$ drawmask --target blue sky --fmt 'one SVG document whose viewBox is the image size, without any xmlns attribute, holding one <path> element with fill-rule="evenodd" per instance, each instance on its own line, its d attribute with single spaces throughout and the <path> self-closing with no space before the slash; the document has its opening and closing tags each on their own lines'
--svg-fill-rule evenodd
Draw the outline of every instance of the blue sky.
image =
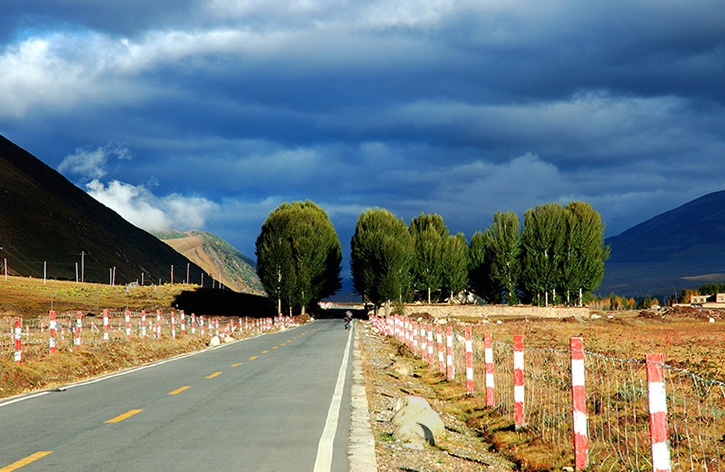
<svg viewBox="0 0 725 472">
<path fill-rule="evenodd" d="M 699 196 L 725 188 L 725 3 L 720 0 L 503 1 L 429 0 L 378 1 L 316 0 L 127 0 L 119 3 L 85 0 L 4 0 L 0 29 L 0 132 L 134 223 L 151 231 L 161 226 L 215 232 L 252 258 L 261 223 L 280 202 L 311 199 L 328 212 L 347 255 L 357 216 L 367 208 L 384 207 L 407 221 L 421 213 L 440 213 L 452 233 L 486 230 L 497 210 L 522 212 L 541 203 L 585 200 L 603 215 L 608 237 Z"/>
</svg>

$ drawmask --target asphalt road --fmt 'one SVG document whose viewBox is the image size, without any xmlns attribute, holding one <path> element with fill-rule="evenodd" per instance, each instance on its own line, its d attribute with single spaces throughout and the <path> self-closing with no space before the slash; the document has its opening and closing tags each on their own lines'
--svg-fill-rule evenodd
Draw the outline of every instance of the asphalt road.
<svg viewBox="0 0 725 472">
<path fill-rule="evenodd" d="M 92 382 L 70 387 L 62 391 L 24 397 L 12 403 L 0 402 L 0 472 L 9 470 L 32 471 L 240 471 L 346 471 L 350 469 L 346 452 L 350 420 L 349 404 L 350 362 L 343 363 L 351 349 L 350 332 L 345 330 L 342 320 L 321 320 L 284 332 L 265 335 Z M 337 385 L 339 376 L 345 383 Z"/>
</svg>

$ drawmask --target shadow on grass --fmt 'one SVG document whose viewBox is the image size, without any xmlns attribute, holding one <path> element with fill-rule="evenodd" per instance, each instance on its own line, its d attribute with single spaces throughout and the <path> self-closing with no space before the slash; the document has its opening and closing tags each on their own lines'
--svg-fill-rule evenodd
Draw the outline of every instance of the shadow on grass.
<svg viewBox="0 0 725 472">
<path fill-rule="evenodd" d="M 276 303 L 268 298 L 257 295 L 241 293 L 216 289 L 200 288 L 193 291 L 184 291 L 174 299 L 173 306 L 188 313 L 194 313 L 198 315 L 213 316 L 226 316 L 258 318 L 277 316 Z"/>
</svg>

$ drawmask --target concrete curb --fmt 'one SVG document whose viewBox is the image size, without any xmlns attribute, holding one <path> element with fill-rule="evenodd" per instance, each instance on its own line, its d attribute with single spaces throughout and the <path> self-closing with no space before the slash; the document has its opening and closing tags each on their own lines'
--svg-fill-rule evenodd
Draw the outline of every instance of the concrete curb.
<svg viewBox="0 0 725 472">
<path fill-rule="evenodd" d="M 348 447 L 348 452 L 351 470 L 357 472 L 377 472 L 377 465 L 375 453 L 375 442 L 370 423 L 366 391 L 366 387 L 360 350 L 359 329 L 355 329 L 355 335 L 353 347 L 353 366 L 351 393 L 351 418 L 350 435 Z"/>
</svg>

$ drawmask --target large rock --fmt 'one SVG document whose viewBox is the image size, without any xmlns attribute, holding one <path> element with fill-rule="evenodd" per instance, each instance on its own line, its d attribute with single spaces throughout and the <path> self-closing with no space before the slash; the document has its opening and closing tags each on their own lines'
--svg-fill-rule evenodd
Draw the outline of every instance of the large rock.
<svg viewBox="0 0 725 472">
<path fill-rule="evenodd" d="M 208 344 L 209 347 L 212 347 L 220 345 L 221 342 L 219 336 L 213 336 L 210 340 Z"/>
<path fill-rule="evenodd" d="M 393 438 L 415 444 L 426 444 L 435 445 L 435 438 L 445 431 L 445 425 L 437 413 L 433 410 L 425 399 L 418 397 L 410 396 L 406 396 L 397 401 L 394 409 L 395 413 L 391 421 L 397 427 L 393 434 Z"/>
</svg>

